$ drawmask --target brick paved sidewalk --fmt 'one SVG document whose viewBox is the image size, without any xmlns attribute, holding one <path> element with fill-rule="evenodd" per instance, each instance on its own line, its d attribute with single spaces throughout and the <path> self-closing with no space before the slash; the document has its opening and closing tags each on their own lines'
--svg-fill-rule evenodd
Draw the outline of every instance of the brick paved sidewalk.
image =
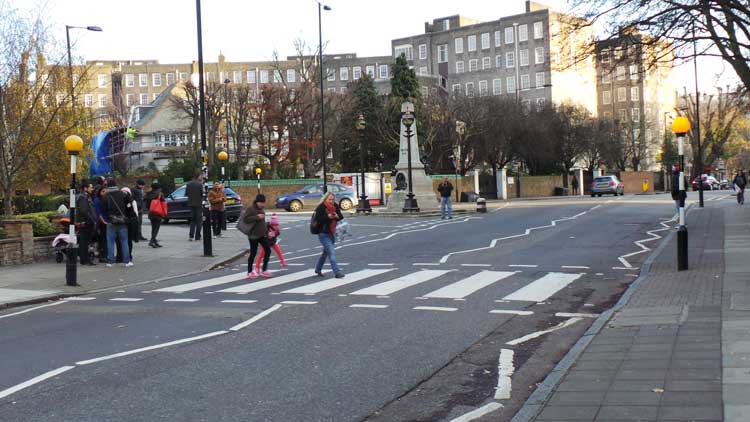
<svg viewBox="0 0 750 422">
<path fill-rule="evenodd" d="M 747 255 L 750 251 L 750 210 L 727 201 L 706 203 L 705 209 L 692 208 L 689 221 L 689 271 L 676 272 L 676 236 L 672 236 L 653 262 L 648 273 L 637 282 L 627 303 L 612 316 L 577 357 L 566 357 L 564 361 L 576 359 L 557 385 L 552 385 L 552 375 L 529 400 L 513 421 L 746 421 L 750 420 L 750 265 Z"/>
</svg>

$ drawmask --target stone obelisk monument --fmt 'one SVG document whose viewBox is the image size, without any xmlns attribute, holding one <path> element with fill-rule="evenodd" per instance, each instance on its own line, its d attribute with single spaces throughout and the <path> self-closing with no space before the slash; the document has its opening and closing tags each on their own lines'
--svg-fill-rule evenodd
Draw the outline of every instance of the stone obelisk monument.
<svg viewBox="0 0 750 422">
<path fill-rule="evenodd" d="M 433 189 L 432 180 L 425 173 L 423 164 L 420 159 L 416 120 L 411 127 L 411 154 L 412 190 L 421 211 L 429 211 L 439 209 L 439 203 L 437 199 L 437 195 Z M 402 212 L 408 191 L 408 170 L 409 166 L 408 149 L 409 142 L 406 127 L 401 119 L 400 124 L 400 137 L 399 160 L 396 166 L 397 173 L 395 179 L 391 181 L 394 189 L 388 200 L 387 206 L 388 212 Z"/>
</svg>

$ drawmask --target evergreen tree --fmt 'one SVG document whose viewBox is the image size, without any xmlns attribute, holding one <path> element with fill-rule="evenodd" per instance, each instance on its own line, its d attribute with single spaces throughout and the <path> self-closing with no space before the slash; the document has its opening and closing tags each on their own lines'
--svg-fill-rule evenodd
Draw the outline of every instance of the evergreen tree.
<svg viewBox="0 0 750 422">
<path fill-rule="evenodd" d="M 405 55 L 401 54 L 396 60 L 393 69 L 391 83 L 391 94 L 393 98 L 401 100 L 410 99 L 415 102 L 420 97 L 419 84 L 414 70 L 409 68 Z"/>
</svg>

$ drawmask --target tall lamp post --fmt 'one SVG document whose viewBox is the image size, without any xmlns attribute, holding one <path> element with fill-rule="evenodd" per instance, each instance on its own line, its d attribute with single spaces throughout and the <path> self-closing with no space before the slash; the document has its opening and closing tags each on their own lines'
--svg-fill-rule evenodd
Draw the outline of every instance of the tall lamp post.
<svg viewBox="0 0 750 422">
<path fill-rule="evenodd" d="M 207 198 L 208 194 L 208 188 L 205 182 L 208 178 L 208 160 L 206 136 L 206 116 L 204 74 L 204 68 L 202 44 L 201 0 L 196 0 L 197 35 L 198 41 L 198 55 L 199 87 L 198 86 L 200 124 L 202 172 L 204 180 L 203 197 L 202 206 L 203 204 L 203 244 L 204 256 L 213 256 L 212 251 L 212 236 L 210 236 L 211 226 L 209 207 Z"/>
<path fill-rule="evenodd" d="M 414 105 L 409 101 L 402 103 L 401 110 L 402 113 L 401 120 L 406 129 L 407 147 L 408 171 L 408 193 L 404 203 L 403 212 L 419 212 L 418 202 L 413 193 L 412 174 L 412 164 L 411 141 L 412 133 L 411 128 L 415 120 L 414 113 Z"/>
<path fill-rule="evenodd" d="M 327 193 L 327 166 L 326 162 L 327 154 L 327 150 L 325 136 L 324 98 L 323 75 L 322 35 L 322 10 L 331 11 L 331 7 L 318 2 L 319 28 L 319 70 L 320 79 L 319 83 L 320 87 L 320 100 L 321 132 L 322 154 L 323 184 L 323 194 Z"/>
<path fill-rule="evenodd" d="M 695 130 L 695 138 L 698 149 L 698 154 L 699 180 L 698 186 L 699 188 L 699 207 L 704 208 L 703 181 L 703 174 L 704 170 L 701 141 L 700 136 L 700 107 L 699 109 L 700 95 L 698 89 L 697 66 L 697 40 L 695 36 L 695 26 L 694 22 L 692 27 L 693 45 L 693 56 L 694 72 L 695 94 L 696 99 L 695 104 L 696 123 Z"/>
<path fill-rule="evenodd" d="M 68 57 L 68 74 L 70 80 L 71 90 L 71 104 L 75 106 L 75 85 L 73 81 L 73 75 L 72 62 L 71 51 L 70 38 L 69 33 L 70 29 L 84 29 L 90 31 L 96 32 L 100 32 L 103 30 L 97 26 L 89 26 L 83 27 L 66 25 L 67 59 Z"/>
<path fill-rule="evenodd" d="M 83 148 L 83 141 L 78 135 L 69 135 L 64 142 L 64 146 L 71 158 L 71 163 L 70 167 L 71 171 L 70 199 L 69 232 L 70 245 L 67 251 L 66 276 L 66 285 L 71 286 L 78 286 L 77 279 L 77 270 L 78 248 L 75 227 L 76 174 L 77 157 Z"/>
<path fill-rule="evenodd" d="M 465 132 L 466 123 L 457 119 L 456 124 L 456 130 L 458 137 L 456 152 L 457 156 L 455 160 L 455 164 L 456 198 L 456 202 L 459 203 L 459 184 L 458 180 L 459 172 L 459 165 L 462 164 L 461 144 L 462 138 Z"/>
<path fill-rule="evenodd" d="M 676 117 L 672 124 L 672 129 L 677 138 L 679 159 L 680 163 L 679 184 L 679 226 L 677 236 L 678 271 L 688 270 L 688 232 L 685 223 L 685 206 L 686 190 L 684 174 L 684 140 L 685 136 L 690 130 L 690 123 L 688 119 L 683 116 Z"/>
<path fill-rule="evenodd" d="M 356 128 L 360 136 L 360 156 L 361 178 L 361 194 L 358 207 L 356 211 L 358 213 L 371 213 L 372 211 L 370 203 L 365 191 L 366 184 L 365 181 L 365 138 L 364 133 L 366 125 L 366 122 L 364 114 L 360 112 L 356 124 Z"/>
</svg>

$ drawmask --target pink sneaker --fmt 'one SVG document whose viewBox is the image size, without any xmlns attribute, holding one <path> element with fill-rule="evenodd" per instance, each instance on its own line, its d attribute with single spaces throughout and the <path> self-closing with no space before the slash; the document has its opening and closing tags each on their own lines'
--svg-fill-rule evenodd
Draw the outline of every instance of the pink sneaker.
<svg viewBox="0 0 750 422">
<path fill-rule="evenodd" d="M 247 278 L 252 279 L 254 279 L 258 277 L 258 272 L 254 271 L 247 273 Z"/>
<path fill-rule="evenodd" d="M 268 271 L 264 271 L 260 273 L 260 276 L 267 278 L 268 278 L 272 277 L 272 273 Z"/>
</svg>

